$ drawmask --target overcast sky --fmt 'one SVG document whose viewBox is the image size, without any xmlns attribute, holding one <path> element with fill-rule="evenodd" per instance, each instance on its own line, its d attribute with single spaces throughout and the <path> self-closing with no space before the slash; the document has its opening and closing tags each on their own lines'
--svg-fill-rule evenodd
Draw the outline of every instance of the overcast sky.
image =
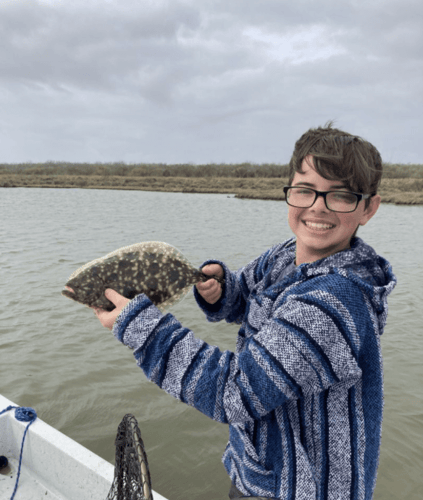
<svg viewBox="0 0 423 500">
<path fill-rule="evenodd" d="M 423 2 L 418 0 L 54 0 L 0 0 L 0 162 L 47 161 L 206 163 L 265 162 L 288 163 L 296 140 L 304 131 L 333 119 L 337 127 L 361 136 L 374 144 L 387 162 L 423 163 L 422 143 L 423 89 Z"/>
</svg>

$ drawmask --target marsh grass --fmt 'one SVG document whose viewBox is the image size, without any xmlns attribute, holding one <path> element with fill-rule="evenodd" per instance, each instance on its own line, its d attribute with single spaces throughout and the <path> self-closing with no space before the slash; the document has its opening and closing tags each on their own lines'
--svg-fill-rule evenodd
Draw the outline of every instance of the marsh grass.
<svg viewBox="0 0 423 500">
<path fill-rule="evenodd" d="M 151 164 L 127 165 L 123 163 L 103 164 L 75 164 L 52 162 L 41 164 L 18 164 L 14 165 L 0 164 L 0 187 L 88 188 L 93 189 L 120 189 L 177 192 L 196 193 L 220 193 L 235 194 L 238 198 L 284 200 L 283 187 L 288 181 L 288 165 L 263 164 L 259 165 L 246 163 L 242 164 L 180 165 Z M 423 165 L 399 164 L 386 163 L 384 167 L 384 171 L 379 192 L 382 198 L 382 202 L 402 204 L 423 204 Z"/>
<path fill-rule="evenodd" d="M 0 174 L 38 175 L 65 176 L 122 177 L 179 177 L 190 178 L 194 177 L 203 178 L 284 178 L 288 177 L 288 165 L 268 163 L 258 164 L 244 162 L 239 164 L 171 164 L 157 163 L 127 164 L 123 162 L 107 163 L 76 163 L 48 161 L 44 163 L 36 163 L 0 164 Z M 403 164 L 383 163 L 383 178 L 396 179 L 409 178 L 418 178 L 423 179 L 423 164 Z"/>
</svg>

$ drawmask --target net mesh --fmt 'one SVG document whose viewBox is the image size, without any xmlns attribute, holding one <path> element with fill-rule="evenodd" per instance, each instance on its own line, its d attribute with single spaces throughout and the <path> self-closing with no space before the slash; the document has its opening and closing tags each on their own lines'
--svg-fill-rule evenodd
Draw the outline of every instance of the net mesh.
<svg viewBox="0 0 423 500">
<path fill-rule="evenodd" d="M 115 464 L 114 479 L 110 490 L 106 500 L 153 500 L 151 485 L 151 479 L 146 454 L 137 421 L 134 416 L 126 413 L 118 427 L 115 443 Z"/>
</svg>

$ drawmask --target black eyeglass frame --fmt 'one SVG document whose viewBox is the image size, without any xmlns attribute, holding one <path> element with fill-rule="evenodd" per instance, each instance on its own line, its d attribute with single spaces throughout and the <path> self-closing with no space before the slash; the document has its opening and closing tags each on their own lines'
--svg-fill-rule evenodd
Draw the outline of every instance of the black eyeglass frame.
<svg viewBox="0 0 423 500">
<path fill-rule="evenodd" d="M 307 186 L 284 186 L 283 191 L 285 195 L 285 200 L 287 204 L 296 208 L 309 208 L 313 206 L 319 196 L 323 196 L 326 208 L 331 211 L 341 213 L 349 213 L 353 212 L 357 209 L 359 202 L 363 199 L 367 199 L 373 196 L 373 194 L 367 194 L 357 193 L 349 191 L 345 191 L 333 190 L 325 192 L 319 191 L 316 190 Z M 326 195 L 333 192 L 347 193 L 355 195 L 357 200 L 354 209 L 347 212 L 342 212 L 335 210 L 329 208 L 327 204 Z M 289 188 L 300 189 L 307 189 L 315 193 L 315 198 L 310 206 L 306 207 L 297 207 L 293 205 L 288 202 L 287 192 Z"/>
</svg>

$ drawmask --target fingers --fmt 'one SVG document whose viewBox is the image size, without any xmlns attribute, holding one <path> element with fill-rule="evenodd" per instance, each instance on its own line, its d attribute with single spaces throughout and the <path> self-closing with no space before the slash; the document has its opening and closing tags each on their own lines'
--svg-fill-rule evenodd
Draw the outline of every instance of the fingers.
<svg viewBox="0 0 423 500">
<path fill-rule="evenodd" d="M 198 291 L 202 294 L 207 294 L 215 292 L 222 287 L 220 285 L 215 279 L 211 279 L 205 282 L 198 282 L 196 286 Z"/>
<path fill-rule="evenodd" d="M 205 300 L 209 303 L 212 304 L 216 303 L 220 298 L 222 294 L 222 288 L 220 284 L 214 279 L 210 279 L 205 282 L 201 282 L 196 285 L 197 290 L 203 298 Z M 217 276 L 221 279 L 224 275 L 224 271 L 222 267 L 218 264 L 210 264 L 205 266 L 201 269 L 204 274 Z"/>
<path fill-rule="evenodd" d="M 210 294 L 205 299 L 208 303 L 213 304 L 215 304 L 220 298 L 222 294 L 222 291 L 220 285 L 218 285 L 218 291 Z"/>
<path fill-rule="evenodd" d="M 201 282 L 196 285 L 196 287 L 199 293 L 208 303 L 213 304 L 217 302 L 220 298 L 222 294 L 222 287 L 215 279 L 211 279 L 205 282 Z"/>
</svg>

